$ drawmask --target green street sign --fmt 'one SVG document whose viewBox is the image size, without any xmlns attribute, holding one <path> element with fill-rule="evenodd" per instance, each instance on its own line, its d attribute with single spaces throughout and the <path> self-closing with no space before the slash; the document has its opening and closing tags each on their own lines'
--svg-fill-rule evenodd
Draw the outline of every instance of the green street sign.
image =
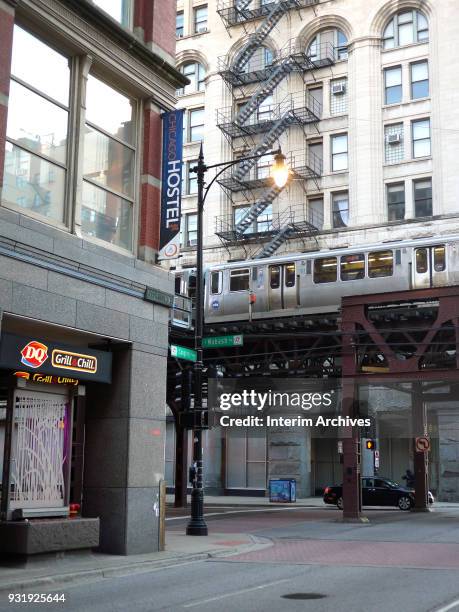
<svg viewBox="0 0 459 612">
<path fill-rule="evenodd" d="M 146 287 L 144 296 L 144 300 L 162 305 L 168 307 L 172 307 L 174 302 L 174 296 L 172 295 L 151 287 Z"/>
<path fill-rule="evenodd" d="M 197 352 L 189 348 L 177 345 L 170 345 L 171 356 L 178 358 L 194 362 L 198 361 L 197 360 Z"/>
<path fill-rule="evenodd" d="M 243 337 L 242 333 L 237 335 L 232 335 L 211 337 L 207 337 L 202 339 L 202 348 L 211 348 L 230 347 L 243 346 Z"/>
</svg>

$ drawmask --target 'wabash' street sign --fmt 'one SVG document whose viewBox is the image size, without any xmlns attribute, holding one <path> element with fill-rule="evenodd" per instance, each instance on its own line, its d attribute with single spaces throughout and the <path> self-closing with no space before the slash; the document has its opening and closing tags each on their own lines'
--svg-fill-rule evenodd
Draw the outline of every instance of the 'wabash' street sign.
<svg viewBox="0 0 459 612">
<path fill-rule="evenodd" d="M 171 345 L 170 348 L 171 352 L 171 356 L 177 358 L 195 362 L 197 361 L 197 351 L 178 345 Z"/>
<path fill-rule="evenodd" d="M 243 334 L 233 335 L 211 337 L 207 337 L 202 339 L 202 348 L 213 348 L 228 347 L 243 346 Z"/>
</svg>

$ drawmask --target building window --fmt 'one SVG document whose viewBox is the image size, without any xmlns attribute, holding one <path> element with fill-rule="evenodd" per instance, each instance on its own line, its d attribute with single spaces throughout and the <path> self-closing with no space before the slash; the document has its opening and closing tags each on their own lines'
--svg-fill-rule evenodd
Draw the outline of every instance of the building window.
<svg viewBox="0 0 459 612">
<path fill-rule="evenodd" d="M 405 187 L 404 183 L 398 183 L 396 184 L 391 184 L 386 186 L 387 192 L 387 197 L 388 219 L 389 222 L 403 220 L 405 217 Z"/>
<path fill-rule="evenodd" d="M 243 65 L 242 72 L 246 73 L 250 73 L 264 70 L 268 67 L 272 65 L 274 57 L 272 51 L 268 47 L 260 46 L 253 54 L 248 62 Z M 235 63 L 237 66 L 237 59 Z M 244 50 L 240 53 L 242 54 Z"/>
<path fill-rule="evenodd" d="M 86 121 L 84 143 L 82 206 L 82 230 L 86 234 L 127 249 L 132 249 L 132 237 L 134 204 L 135 152 L 135 105 L 131 99 L 89 74 L 86 91 Z"/>
<path fill-rule="evenodd" d="M 257 123 L 260 122 L 269 121 L 273 119 L 274 101 L 272 94 L 265 98 L 259 106 L 256 114 L 257 118 Z M 255 113 L 253 116 L 255 119 Z"/>
<path fill-rule="evenodd" d="M 272 215 L 273 217 L 272 209 L 272 205 L 268 205 L 264 210 L 256 219 L 256 224 L 257 232 L 269 232 L 272 228 Z"/>
<path fill-rule="evenodd" d="M 207 28 L 208 10 L 207 5 L 203 5 L 194 9 L 194 33 L 199 33 L 206 32 Z"/>
<path fill-rule="evenodd" d="M 347 112 L 347 103 L 348 99 L 347 92 L 347 81 L 346 77 L 341 79 L 335 79 L 330 82 L 330 111 L 331 115 L 343 114 Z"/>
<path fill-rule="evenodd" d="M 245 230 L 243 234 L 250 234 L 266 232 L 270 231 L 272 228 L 272 205 L 268 205 L 264 210 Z M 234 221 L 234 226 L 237 226 L 244 218 L 250 209 L 250 206 L 241 206 L 233 209 Z"/>
<path fill-rule="evenodd" d="M 185 214 L 184 223 L 184 231 L 183 233 L 184 237 L 183 244 L 185 247 L 189 247 L 196 246 L 197 242 L 197 214 Z"/>
<path fill-rule="evenodd" d="M 177 95 L 184 95 L 200 91 L 204 91 L 205 87 L 205 71 L 203 66 L 197 62 L 187 62 L 180 67 L 180 72 L 190 80 L 190 83 L 181 89 L 177 90 Z"/>
<path fill-rule="evenodd" d="M 431 156 L 430 124 L 430 119 L 423 119 L 421 120 L 412 121 L 412 128 L 413 158 L 417 158 Z"/>
<path fill-rule="evenodd" d="M 131 28 L 132 0 L 93 0 L 94 4 L 103 10 L 119 23 L 127 28 Z"/>
<path fill-rule="evenodd" d="M 184 142 L 198 142 L 203 140 L 204 124 L 204 107 L 199 107 L 201 108 L 192 109 L 186 112 L 184 116 Z"/>
<path fill-rule="evenodd" d="M 196 195 L 198 191 L 197 178 L 197 172 L 191 172 L 191 169 L 197 165 L 197 160 L 193 160 L 184 162 L 182 169 L 182 195 Z"/>
<path fill-rule="evenodd" d="M 308 144 L 306 165 L 314 174 L 318 176 L 322 176 L 323 170 L 323 141 L 318 141 L 316 142 L 309 142 Z"/>
<path fill-rule="evenodd" d="M 427 97 L 429 96 L 429 82 L 428 61 L 423 61 L 410 64 L 411 80 L 411 99 L 417 99 Z"/>
<path fill-rule="evenodd" d="M 68 144 L 70 71 L 68 59 L 21 28 L 15 25 L 13 43 L 6 146 L 4 181 L 2 196 L 4 201 L 57 222 L 65 223 L 66 180 L 68 167 L 67 149 Z"/>
<path fill-rule="evenodd" d="M 384 69 L 385 90 L 385 104 L 394 104 L 401 103 L 402 99 L 402 70 L 400 66 L 396 67 Z"/>
<path fill-rule="evenodd" d="M 184 35 L 184 15 L 183 11 L 181 11 L 176 14 L 176 37 L 181 39 Z"/>
<path fill-rule="evenodd" d="M 414 209 L 415 217 L 428 217 L 432 216 L 432 178 L 424 179 L 413 181 L 414 201 Z"/>
<path fill-rule="evenodd" d="M 255 179 L 266 179 L 270 177 L 271 172 L 272 162 L 269 156 L 262 156 L 257 162 L 254 168 L 255 172 Z"/>
<path fill-rule="evenodd" d="M 318 33 L 316 35 L 308 46 L 307 53 L 308 57 L 314 62 L 319 62 L 322 60 L 332 60 L 330 59 L 345 60 L 348 56 L 348 48 L 347 50 L 348 41 L 346 36 L 341 30 L 334 28 L 336 29 L 325 30 Z"/>
<path fill-rule="evenodd" d="M 320 230 L 323 229 L 324 219 L 324 204 L 323 197 L 316 198 L 308 200 L 309 208 L 308 221 L 316 228 Z"/>
<path fill-rule="evenodd" d="M 308 91 L 307 103 L 309 108 L 315 116 L 320 117 L 322 116 L 323 100 L 323 86 L 318 87 L 308 88 L 307 93 Z"/>
<path fill-rule="evenodd" d="M 383 39 L 383 45 L 384 49 L 390 49 L 396 47 L 408 45 L 417 42 L 423 42 L 427 41 L 429 37 L 428 22 L 426 18 L 420 11 L 414 10 L 400 12 L 392 17 L 384 30 Z"/>
<path fill-rule="evenodd" d="M 343 134 L 339 135 L 331 136 L 332 169 L 332 171 L 338 171 L 347 170 L 348 166 L 348 139 L 347 134 Z"/>
<path fill-rule="evenodd" d="M 338 228 L 347 227 L 349 223 L 349 199 L 347 191 L 342 193 L 334 194 L 332 196 L 332 222 L 334 228 Z"/>
<path fill-rule="evenodd" d="M 385 158 L 385 163 L 400 163 L 404 158 L 404 128 L 403 123 L 396 123 L 398 124 L 386 125 L 384 128 Z"/>
</svg>

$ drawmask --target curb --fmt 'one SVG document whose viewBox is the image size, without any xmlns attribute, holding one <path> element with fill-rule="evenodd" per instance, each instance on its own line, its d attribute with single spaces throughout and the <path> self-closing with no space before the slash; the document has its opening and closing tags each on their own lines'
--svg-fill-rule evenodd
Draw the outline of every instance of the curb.
<svg viewBox="0 0 459 612">
<path fill-rule="evenodd" d="M 86 580 L 111 578 L 143 573 L 180 564 L 185 564 L 215 558 L 221 558 L 245 552 L 249 552 L 271 546 L 273 541 L 263 538 L 258 538 L 250 535 L 252 542 L 242 546 L 223 550 L 215 549 L 198 553 L 182 554 L 164 559 L 137 562 L 106 568 L 97 568 L 49 576 L 31 577 L 30 579 L 16 580 L 6 583 L 0 583 L 0 593 L 7 591 L 12 593 L 44 587 L 54 591 L 65 585 L 77 584 Z"/>
</svg>

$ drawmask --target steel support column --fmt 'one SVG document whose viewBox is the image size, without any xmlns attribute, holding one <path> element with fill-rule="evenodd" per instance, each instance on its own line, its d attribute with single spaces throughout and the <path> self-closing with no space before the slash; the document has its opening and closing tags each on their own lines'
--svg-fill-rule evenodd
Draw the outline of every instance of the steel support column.
<svg viewBox="0 0 459 612">
<path fill-rule="evenodd" d="M 358 427 L 344 428 L 343 443 L 343 520 L 361 520 L 361 486 L 360 463 L 360 433 Z M 354 340 L 355 324 L 352 319 L 353 313 L 351 308 L 343 314 L 342 327 L 342 416 L 354 418 L 358 415 L 358 401 L 356 397 L 357 388 L 353 377 L 356 372 L 356 362 Z"/>
<path fill-rule="evenodd" d="M 415 503 L 414 510 L 420 512 L 424 512 L 429 510 L 428 501 L 428 452 L 417 452 L 416 447 L 416 437 L 427 435 L 427 414 L 426 405 L 423 399 L 422 386 L 421 382 L 415 381 L 412 385 L 412 412 L 413 440 L 412 440 L 414 459 L 415 489 Z"/>
</svg>

